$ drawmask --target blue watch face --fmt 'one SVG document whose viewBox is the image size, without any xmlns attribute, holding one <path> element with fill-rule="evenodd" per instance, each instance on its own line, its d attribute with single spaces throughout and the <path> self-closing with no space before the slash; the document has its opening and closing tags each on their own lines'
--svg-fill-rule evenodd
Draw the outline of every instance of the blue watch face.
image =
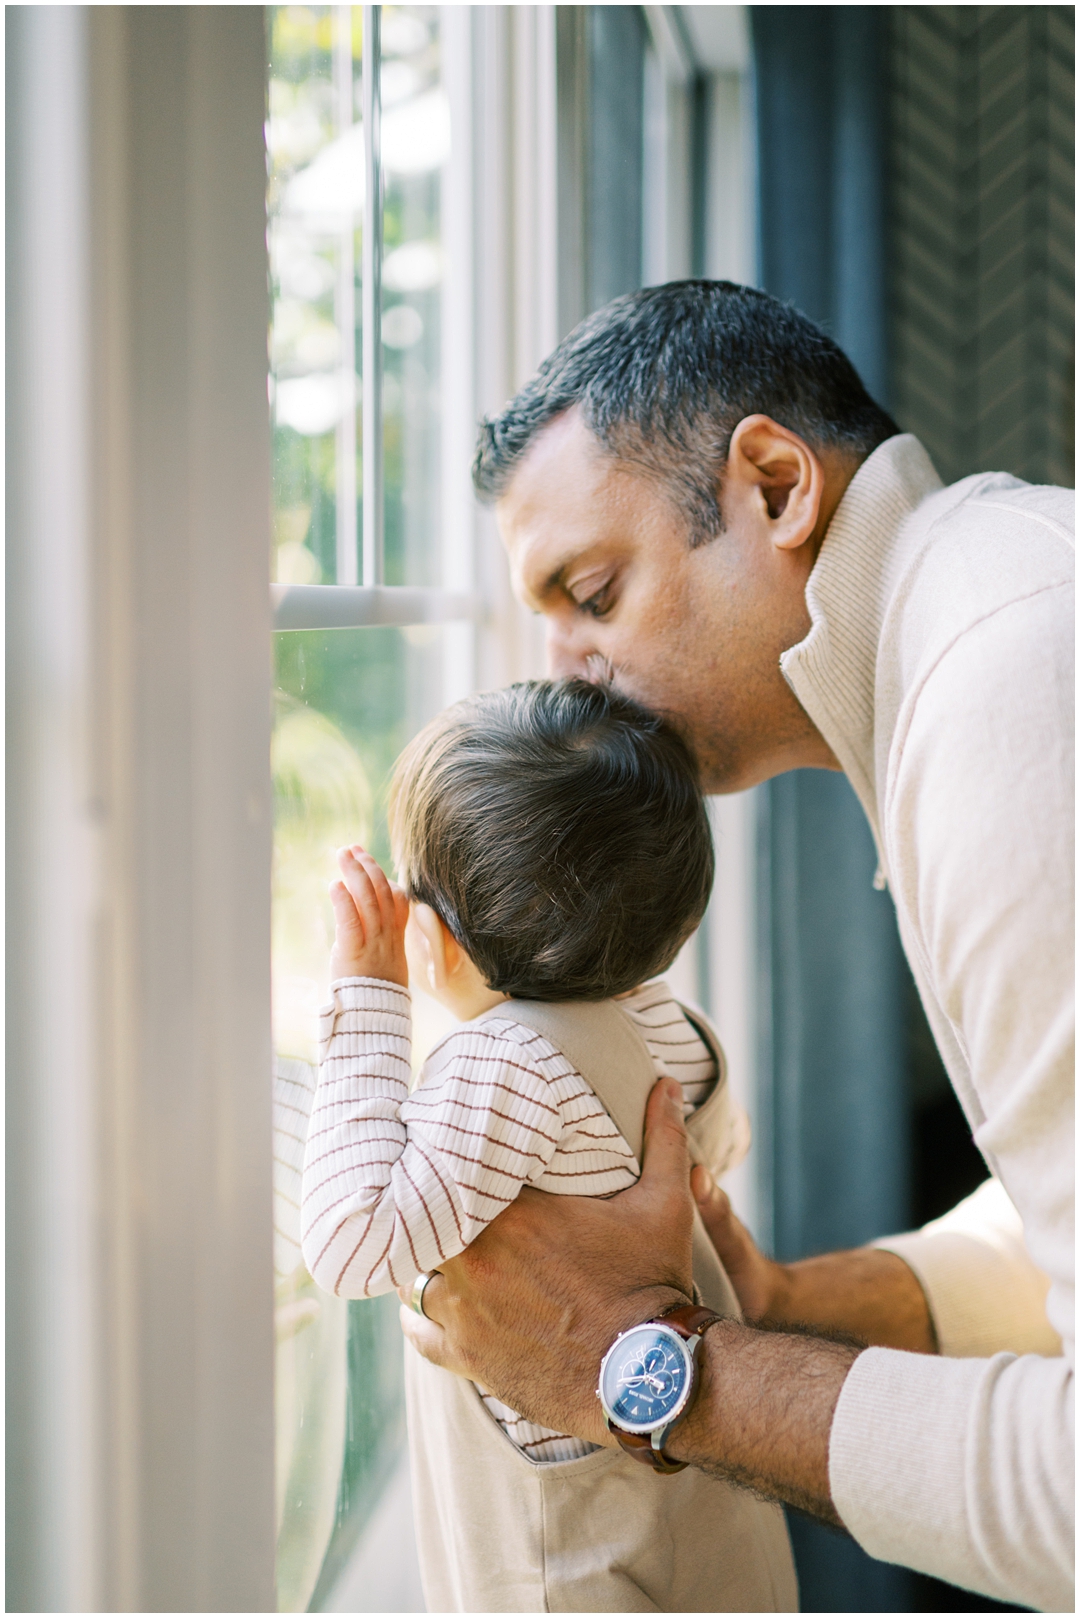
<svg viewBox="0 0 1080 1618">
<path fill-rule="evenodd" d="M 675 1414 L 689 1385 L 691 1361 L 682 1341 L 674 1332 L 652 1325 L 645 1325 L 631 1330 L 615 1344 L 605 1360 L 601 1380 L 601 1392 L 604 1405 L 617 1425 L 631 1431 L 645 1431 L 660 1425 Z"/>
</svg>

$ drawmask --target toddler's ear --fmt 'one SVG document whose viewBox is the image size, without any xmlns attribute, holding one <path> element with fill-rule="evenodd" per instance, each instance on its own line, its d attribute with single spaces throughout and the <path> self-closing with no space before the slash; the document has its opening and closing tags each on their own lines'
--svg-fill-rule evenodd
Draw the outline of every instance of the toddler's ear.
<svg viewBox="0 0 1080 1618">
<path fill-rule="evenodd" d="M 433 908 L 425 904 L 414 902 L 410 906 L 409 922 L 406 934 L 407 953 L 411 956 L 410 965 L 419 972 L 431 992 L 437 995 L 445 986 L 452 967 L 447 959 L 446 940 L 449 936 L 440 918 Z"/>
</svg>

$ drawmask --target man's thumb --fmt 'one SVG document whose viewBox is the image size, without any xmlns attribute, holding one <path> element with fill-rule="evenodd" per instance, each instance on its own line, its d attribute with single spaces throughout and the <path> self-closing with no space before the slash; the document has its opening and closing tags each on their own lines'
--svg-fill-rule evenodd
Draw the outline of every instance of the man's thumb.
<svg viewBox="0 0 1080 1618">
<path fill-rule="evenodd" d="M 646 1110 L 643 1154 L 642 1181 L 664 1181 L 675 1178 L 681 1186 L 686 1184 L 689 1170 L 687 1139 L 683 1116 L 683 1091 L 677 1081 L 667 1077 L 658 1081 L 651 1092 Z"/>
</svg>

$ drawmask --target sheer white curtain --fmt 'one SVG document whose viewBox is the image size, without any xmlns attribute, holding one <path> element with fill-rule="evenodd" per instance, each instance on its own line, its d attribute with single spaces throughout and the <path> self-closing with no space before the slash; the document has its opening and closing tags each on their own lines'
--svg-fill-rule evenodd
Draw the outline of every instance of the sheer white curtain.
<svg viewBox="0 0 1080 1618">
<path fill-rule="evenodd" d="M 9 199 L 8 588 L 9 747 L 8 1368 L 8 1604 L 19 1610 L 263 1610 L 274 1606 L 269 1101 L 268 502 L 263 17 L 259 7 L 17 7 L 7 15 Z"/>
</svg>

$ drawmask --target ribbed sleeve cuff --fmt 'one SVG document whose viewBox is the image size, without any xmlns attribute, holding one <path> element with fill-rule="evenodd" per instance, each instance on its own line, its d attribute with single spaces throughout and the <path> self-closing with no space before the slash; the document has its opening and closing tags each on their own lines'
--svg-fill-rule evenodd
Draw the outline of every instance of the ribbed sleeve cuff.
<svg viewBox="0 0 1080 1618">
<path fill-rule="evenodd" d="M 362 1026 L 368 1034 L 382 1032 L 408 1039 L 411 1029 L 411 999 L 408 989 L 383 980 L 363 977 L 350 977 L 334 980 L 330 986 L 332 999 L 321 1008 L 319 1015 L 319 1039 L 320 1061 L 325 1061 L 333 1035 L 347 1031 L 354 1032 L 357 1026 L 354 1014 L 363 1014 Z"/>
<path fill-rule="evenodd" d="M 829 1470 L 833 1503 L 845 1526 L 868 1555 L 963 1584 L 971 1572 L 960 1549 L 967 1546 L 965 1451 L 970 1412 L 988 1368 L 985 1361 L 945 1359 L 871 1347 L 857 1358 L 841 1391 L 830 1433 Z"/>
<path fill-rule="evenodd" d="M 366 1011 L 370 1010 L 407 1015 L 411 1006 L 411 997 L 408 989 L 385 980 L 365 977 L 348 977 L 334 980 L 330 987 L 333 1004 L 324 1009 L 359 1010 Z"/>
<path fill-rule="evenodd" d="M 1045 1301 L 1048 1283 L 1022 1250 L 957 1231 L 927 1230 L 883 1239 L 872 1244 L 900 1256 L 915 1273 L 927 1298 L 941 1355 L 953 1358 L 984 1358 L 1001 1351 L 1055 1356 L 1061 1353 L 1061 1340 L 1046 1319 Z"/>
</svg>

